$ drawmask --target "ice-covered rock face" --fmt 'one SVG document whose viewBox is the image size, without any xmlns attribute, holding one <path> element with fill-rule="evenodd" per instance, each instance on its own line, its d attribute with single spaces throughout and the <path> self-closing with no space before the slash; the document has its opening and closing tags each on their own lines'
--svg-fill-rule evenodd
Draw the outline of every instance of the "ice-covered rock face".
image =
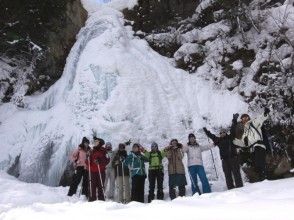
<svg viewBox="0 0 294 220">
<path fill-rule="evenodd" d="M 38 182 L 50 185 L 57 185 L 65 169 L 70 151 L 77 147 L 83 136 L 91 138 L 94 134 L 114 143 L 114 147 L 119 142 L 131 139 L 147 145 L 153 141 L 157 141 L 163 148 L 171 138 L 177 138 L 181 141 L 186 142 L 188 132 L 196 132 L 204 126 L 208 127 L 229 125 L 233 113 L 246 111 L 247 107 L 241 100 L 239 96 L 226 91 L 217 91 L 207 82 L 195 75 L 190 75 L 184 71 L 175 68 L 170 60 L 153 51 L 145 41 L 134 37 L 131 27 L 125 26 L 121 12 L 106 6 L 98 6 L 96 12 L 91 14 L 84 28 L 80 31 L 77 40 L 68 57 L 62 78 L 58 81 L 46 92 L 38 96 L 28 97 L 24 100 L 25 109 L 18 109 L 11 104 L 0 105 L 0 135 L 1 143 L 0 168 L 8 171 L 28 182 Z"/>
</svg>

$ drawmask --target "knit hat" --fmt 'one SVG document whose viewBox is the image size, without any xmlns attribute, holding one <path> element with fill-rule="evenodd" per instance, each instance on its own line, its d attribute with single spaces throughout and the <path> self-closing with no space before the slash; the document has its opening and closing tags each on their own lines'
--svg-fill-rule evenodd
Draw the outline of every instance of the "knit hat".
<svg viewBox="0 0 294 220">
<path fill-rule="evenodd" d="M 85 137 L 83 137 L 82 142 L 82 144 L 87 143 L 89 144 L 90 143 L 89 139 L 88 139 Z"/>
<path fill-rule="evenodd" d="M 118 147 L 120 150 L 124 150 L 126 146 L 124 145 L 126 144 L 120 143 Z"/>
<path fill-rule="evenodd" d="M 103 139 L 99 138 L 98 138 L 95 136 L 93 137 L 94 141 L 98 140 L 99 142 L 99 146 L 103 146 L 105 143 L 105 141 Z"/>
<path fill-rule="evenodd" d="M 151 147 L 151 148 L 155 148 L 158 149 L 158 144 L 156 142 L 152 142 Z"/>
<path fill-rule="evenodd" d="M 191 132 L 188 136 L 188 140 L 189 139 L 192 137 L 196 138 L 196 136 L 192 133 Z"/>
</svg>

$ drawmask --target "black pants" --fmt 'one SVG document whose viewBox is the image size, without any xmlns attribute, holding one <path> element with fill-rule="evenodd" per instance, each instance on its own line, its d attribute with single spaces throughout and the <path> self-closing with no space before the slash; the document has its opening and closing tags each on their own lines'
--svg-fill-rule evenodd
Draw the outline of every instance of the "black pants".
<svg viewBox="0 0 294 220">
<path fill-rule="evenodd" d="M 91 194 L 89 198 L 89 201 L 93 201 L 97 200 L 97 190 L 98 192 L 98 200 L 106 201 L 105 200 L 105 193 L 104 189 L 105 175 L 105 171 L 101 171 L 101 179 L 99 173 L 100 172 L 91 172 L 91 182 L 90 186 L 91 188 L 89 189 Z"/>
<path fill-rule="evenodd" d="M 175 188 L 170 186 L 169 189 L 169 193 L 171 200 L 175 199 L 176 197 L 176 190 Z M 178 186 L 179 192 L 179 196 L 183 197 L 184 195 L 185 197 L 186 191 L 185 185 L 181 185 L 183 186 Z"/>
<path fill-rule="evenodd" d="M 244 186 L 243 185 L 243 183 L 240 171 L 239 161 L 237 155 L 236 157 L 225 159 L 222 160 L 222 165 L 225 176 L 227 187 L 228 189 L 232 189 L 236 187 L 236 188 Z"/>
<path fill-rule="evenodd" d="M 74 174 L 72 178 L 72 180 L 68 194 L 68 196 L 71 196 L 75 194 L 77 190 L 77 188 L 82 178 L 83 178 L 82 187 L 82 194 L 88 196 L 88 172 L 84 167 L 78 166 L 80 167 L 77 167 Z"/>
<path fill-rule="evenodd" d="M 263 148 L 259 146 L 255 146 L 255 148 L 253 154 L 253 161 L 255 170 L 258 176 L 258 181 L 263 181 L 266 177 L 266 150 Z"/>
<path fill-rule="evenodd" d="M 140 175 L 136 175 L 132 177 L 132 182 L 131 197 L 131 201 L 135 201 L 144 203 L 144 188 L 146 175 L 142 176 Z"/>
<path fill-rule="evenodd" d="M 149 182 L 149 189 L 148 202 L 150 202 L 154 199 L 155 195 L 154 196 L 155 185 L 157 181 L 157 199 L 159 200 L 163 200 L 164 195 L 163 192 L 163 184 L 164 174 L 162 170 L 163 169 L 158 169 L 154 170 L 149 170 L 148 176 Z"/>
</svg>

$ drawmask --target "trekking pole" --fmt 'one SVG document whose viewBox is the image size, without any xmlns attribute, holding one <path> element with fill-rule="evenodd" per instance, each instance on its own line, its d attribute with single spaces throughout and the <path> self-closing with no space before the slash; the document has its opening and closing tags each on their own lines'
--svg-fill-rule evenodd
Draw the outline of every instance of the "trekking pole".
<svg viewBox="0 0 294 220">
<path fill-rule="evenodd" d="M 99 175 L 100 183 L 102 188 L 104 200 L 106 199 L 105 196 L 104 185 L 102 179 L 100 168 L 100 165 L 98 161 L 97 162 L 97 166 Z"/>
<path fill-rule="evenodd" d="M 119 201 L 120 190 L 119 181 L 118 183 L 119 171 L 119 165 L 116 165 L 116 170 L 117 168 L 116 173 L 117 171 L 116 176 L 116 182 L 117 188 L 116 186 L 117 190 L 117 197 Z"/>
<path fill-rule="evenodd" d="M 124 172 L 124 166 L 123 161 L 121 161 L 122 175 L 122 182 L 123 196 L 123 203 L 126 203 L 126 196 L 125 187 Z"/>
<path fill-rule="evenodd" d="M 214 167 L 215 173 L 218 181 L 218 175 L 215 164 L 213 153 L 211 149 L 210 150 L 211 154 Z"/>
<path fill-rule="evenodd" d="M 213 163 L 216 176 L 216 177 L 218 181 L 218 175 L 215 164 L 214 156 L 211 148 L 210 150 Z M 209 143 L 211 143 L 209 138 L 207 136 L 208 142 Z"/>
<path fill-rule="evenodd" d="M 89 170 L 88 168 L 89 178 L 89 184 L 90 192 L 89 190 L 90 194 L 88 197 L 90 199 L 92 195 L 92 182 L 91 175 L 90 160 L 88 155 L 88 164 Z"/>
</svg>

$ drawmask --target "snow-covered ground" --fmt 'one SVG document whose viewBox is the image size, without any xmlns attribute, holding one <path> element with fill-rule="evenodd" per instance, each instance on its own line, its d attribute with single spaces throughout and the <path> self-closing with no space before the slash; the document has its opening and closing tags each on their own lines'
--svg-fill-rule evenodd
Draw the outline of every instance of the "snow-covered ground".
<svg viewBox="0 0 294 220">
<path fill-rule="evenodd" d="M 39 184 L 32 184 L 21 182 L 13 177 L 9 176 L 5 172 L 0 172 L 0 220 L 29 220 L 40 219 L 44 220 L 61 219 L 86 219 L 121 220 L 138 219 L 142 220 L 159 219 L 211 220 L 244 220 L 275 220 L 279 219 L 286 220 L 293 220 L 294 194 L 294 178 L 272 181 L 265 181 L 261 183 L 249 184 L 242 188 L 223 192 L 216 192 L 209 194 L 190 196 L 173 200 L 160 201 L 156 200 L 149 204 L 144 204 L 133 202 L 125 205 L 109 201 L 105 202 L 98 201 L 90 203 L 86 202 L 83 198 L 73 197 L 70 198 L 66 196 L 68 188 L 56 187 L 50 187 Z"/>
</svg>

